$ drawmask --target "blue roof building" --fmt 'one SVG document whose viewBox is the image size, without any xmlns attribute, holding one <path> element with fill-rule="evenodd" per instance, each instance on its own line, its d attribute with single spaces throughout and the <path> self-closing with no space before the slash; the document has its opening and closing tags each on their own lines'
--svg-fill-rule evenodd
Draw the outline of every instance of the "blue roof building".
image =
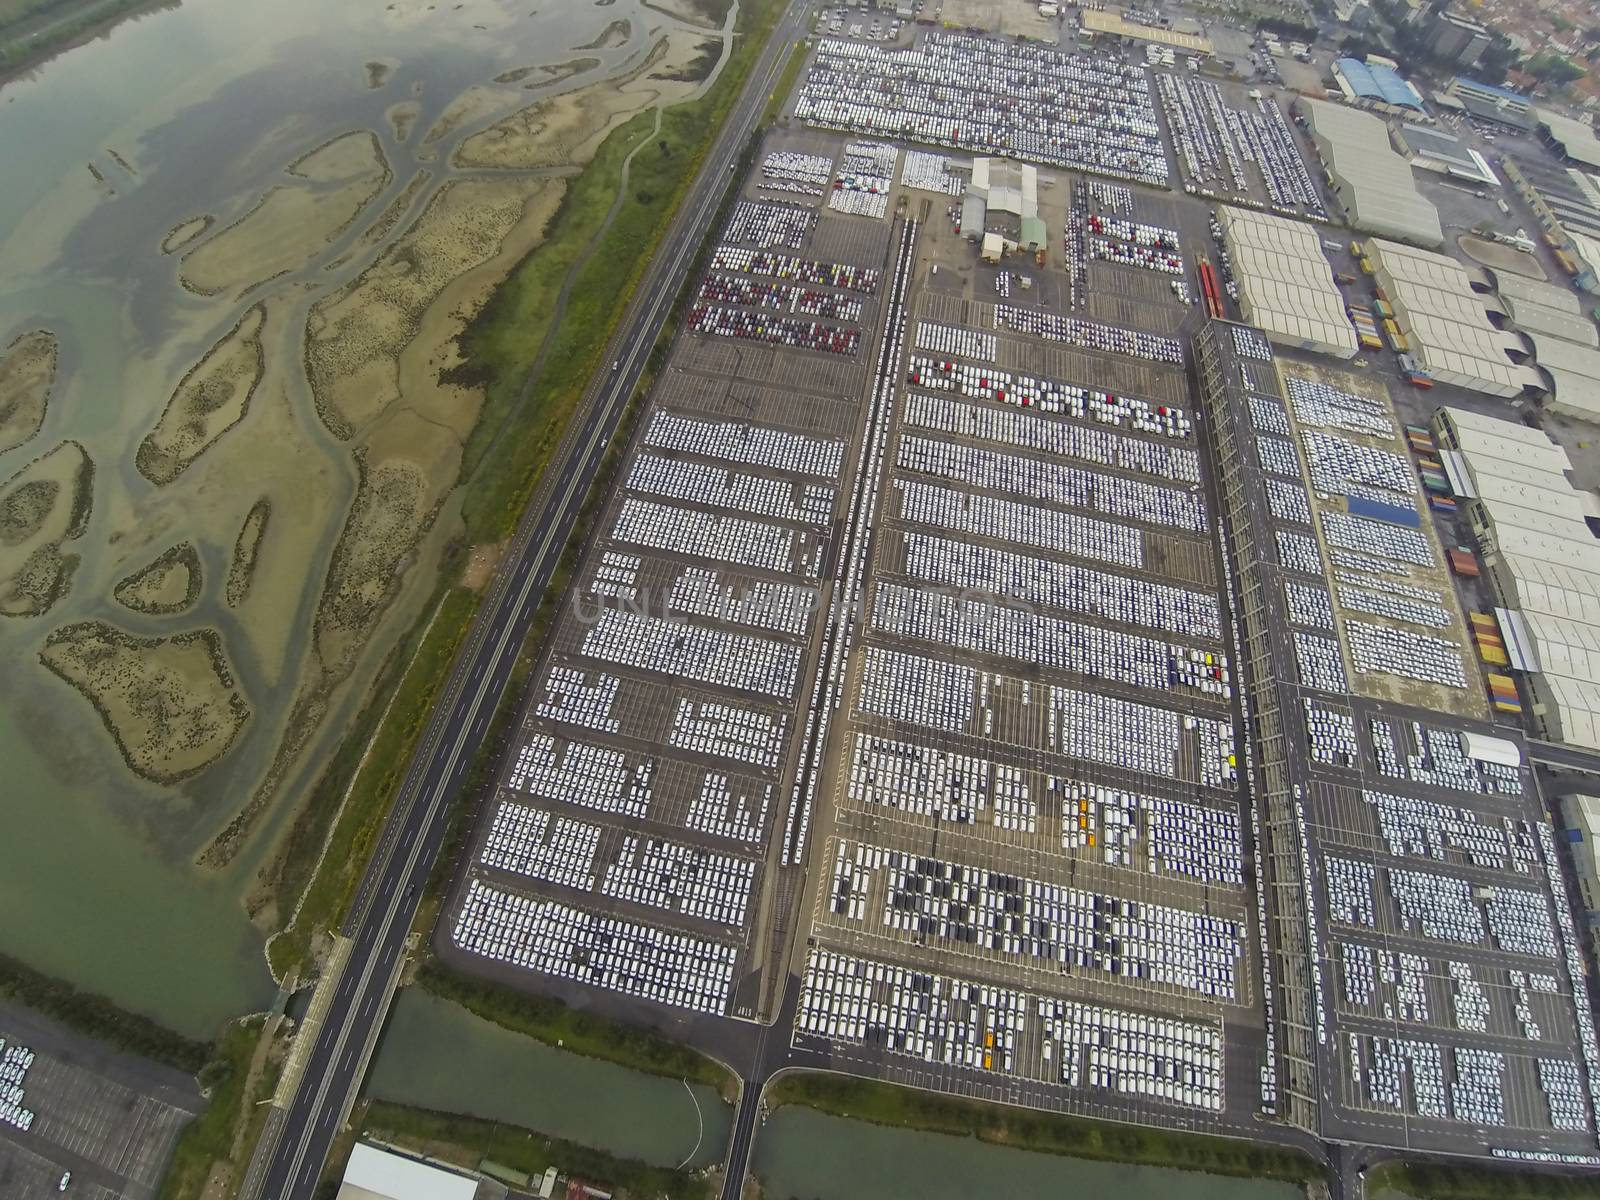
<svg viewBox="0 0 1600 1200">
<path fill-rule="evenodd" d="M 1340 58 L 1335 62 L 1334 71 L 1341 88 L 1352 102 L 1386 111 L 1424 111 L 1421 95 L 1415 87 L 1390 68 L 1352 58 Z"/>
</svg>

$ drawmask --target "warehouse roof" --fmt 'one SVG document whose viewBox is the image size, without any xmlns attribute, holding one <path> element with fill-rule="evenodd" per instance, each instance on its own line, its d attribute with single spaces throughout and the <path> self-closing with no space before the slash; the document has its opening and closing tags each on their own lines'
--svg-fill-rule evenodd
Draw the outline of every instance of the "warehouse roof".
<svg viewBox="0 0 1600 1200">
<path fill-rule="evenodd" d="M 341 1200 L 472 1200 L 478 1189 L 478 1180 L 364 1143 L 358 1143 L 352 1151 L 339 1194 Z"/>
<path fill-rule="evenodd" d="M 1600 167 L 1600 140 L 1596 139 L 1594 127 L 1586 122 L 1567 117 L 1549 110 L 1539 110 L 1538 117 L 1540 129 L 1565 156 L 1575 161 L 1594 167 Z"/>
<path fill-rule="evenodd" d="M 1568 288 L 1546 282 L 1536 281 L 1508 271 L 1493 272 L 1493 281 L 1495 288 L 1504 298 L 1529 302 L 1577 315 L 1583 311 L 1582 303 L 1577 295 Z"/>
<path fill-rule="evenodd" d="M 1333 177 L 1335 189 L 1352 225 L 1360 229 L 1436 247 L 1444 242 L 1437 209 L 1418 192 L 1408 163 L 1391 147 L 1385 123 L 1374 114 L 1308 98 L 1301 102 L 1324 162 Z"/>
<path fill-rule="evenodd" d="M 1396 107 L 1407 107 L 1420 111 L 1424 108 L 1418 90 L 1391 68 L 1378 64 L 1367 63 L 1355 58 L 1339 58 L 1334 65 L 1335 71 L 1344 79 L 1351 93 L 1360 98 L 1374 100 Z"/>
<path fill-rule="evenodd" d="M 1318 232 L 1308 223 L 1256 211 L 1222 206 L 1217 215 L 1223 229 L 1232 273 L 1239 290 L 1240 305 L 1246 320 L 1280 343 L 1312 348 L 1339 357 L 1353 357 L 1357 349 L 1356 337 L 1330 267 L 1322 251 Z"/>
<path fill-rule="evenodd" d="M 1543 334 L 1581 345 L 1600 348 L 1600 336 L 1593 322 L 1582 316 L 1527 301 L 1516 301 L 1506 296 L 1504 303 L 1506 312 L 1519 327 L 1530 333 Z"/>
<path fill-rule="evenodd" d="M 1483 183 L 1498 186 L 1501 182 L 1482 155 L 1455 136 L 1427 126 L 1404 121 L 1396 130 L 1398 148 L 1412 156 L 1418 166 L 1436 162 L 1446 168 L 1450 174 Z"/>
<path fill-rule="evenodd" d="M 1513 363 L 1506 352 L 1525 349 L 1519 335 L 1493 328 L 1465 270 L 1450 257 L 1373 237 L 1367 245 L 1379 281 L 1394 308 L 1397 321 L 1419 362 L 1438 380 L 1498 395 L 1515 395 L 1539 377 Z"/>
<path fill-rule="evenodd" d="M 1565 741 L 1600 749 L 1600 638 L 1600 545 L 1585 518 L 1600 510 L 1595 496 L 1574 488 L 1565 470 L 1571 464 L 1565 452 L 1545 438 L 1549 451 L 1534 450 L 1534 432 L 1517 422 L 1498 420 L 1456 408 L 1442 408 L 1437 415 L 1447 446 L 1453 442 L 1465 461 L 1477 496 L 1472 501 L 1485 526 L 1482 541 L 1500 599 L 1518 613 L 1532 654 L 1536 693 L 1547 708 L 1546 733 Z M 1504 446 L 1525 448 L 1512 452 L 1516 460 L 1496 455 L 1496 434 Z M 1554 469 L 1545 470 L 1531 464 L 1537 458 Z"/>
</svg>

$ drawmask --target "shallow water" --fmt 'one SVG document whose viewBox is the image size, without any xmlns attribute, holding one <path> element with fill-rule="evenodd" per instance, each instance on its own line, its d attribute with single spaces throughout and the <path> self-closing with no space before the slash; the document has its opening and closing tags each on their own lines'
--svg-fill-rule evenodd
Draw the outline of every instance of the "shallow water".
<svg viewBox="0 0 1600 1200">
<path fill-rule="evenodd" d="M 828 1116 L 809 1109 L 789 1107 L 778 1110 L 758 1129 L 752 1165 L 768 1200 L 873 1200 L 880 1197 L 917 1197 L 921 1200 L 968 1200 L 976 1196 L 1038 1197 L 1114 1196 L 1121 1200 L 1297 1200 L 1303 1193 L 1291 1185 L 1059 1157 L 1007 1149 L 967 1139 L 893 1129 Z"/>
<path fill-rule="evenodd" d="M 677 1166 L 688 1157 L 694 1167 L 722 1160 L 733 1112 L 707 1087 L 695 1084 L 692 1096 L 682 1083 L 566 1052 L 506 1031 L 449 1002 L 408 987 L 396 1001 L 366 1085 L 365 1094 L 400 1103 L 486 1117 L 663 1166 Z"/>
<path fill-rule="evenodd" d="M 320 428 L 298 372 L 305 313 L 316 296 L 356 274 L 364 259 L 334 274 L 320 270 L 425 165 L 439 183 L 453 138 L 424 149 L 423 134 L 461 90 L 517 67 L 564 62 L 613 19 L 632 20 L 635 38 L 623 48 L 589 52 L 602 66 L 559 86 L 570 89 L 617 70 L 642 51 L 641 32 L 674 23 L 627 0 L 604 7 L 488 0 L 437 6 L 421 0 L 188 0 L 177 8 L 144 15 L 0 88 L 0 161 L 7 164 L 0 196 L 0 348 L 26 329 L 49 327 L 61 339 L 60 368 L 43 430 L 0 460 L 0 482 L 68 436 L 82 442 L 98 467 L 88 532 L 65 550 L 83 556 L 69 595 L 42 618 L 0 620 L 0 763 L 7 769 L 0 812 L 0 948 L 192 1033 L 209 1034 L 224 1017 L 265 1003 L 272 993 L 258 938 L 238 902 L 268 839 L 260 836 L 223 877 L 205 877 L 188 863 L 250 792 L 272 755 L 307 649 L 304 633 L 355 477 L 348 450 Z M 176 223 L 207 212 L 224 224 L 242 214 L 290 160 L 353 127 L 377 132 L 396 176 L 364 217 L 310 266 L 258 295 L 309 279 L 308 291 L 266 337 L 267 376 L 247 419 L 166 489 L 156 489 L 134 470 L 133 453 L 183 375 L 256 298 L 199 298 L 177 283 L 178 255 L 162 255 L 159 244 Z M 217 626 L 254 715 L 220 764 L 172 789 L 132 777 L 90 706 L 38 663 L 37 650 L 52 629 L 96 617 L 149 636 Z M 305 579 L 292 582 L 288 644 L 257 646 L 220 599 L 233 539 L 252 499 L 226 475 L 230 441 L 247 445 L 258 469 L 314 478 L 329 519 L 289 532 Z M 115 581 L 183 538 L 194 541 L 207 570 L 198 607 L 177 617 L 140 617 L 111 600 Z M 384 111 L 404 99 L 422 106 L 409 143 L 397 143 Z M 336 729 L 360 700 L 356 688 L 339 698 L 326 728 Z M 499 115 L 544 94 L 504 87 Z M 383 87 L 369 88 L 366 64 L 381 59 L 394 66 Z M 426 590 L 421 580 L 393 621 L 407 619 Z M 331 733 L 314 745 L 311 764 L 332 749 Z M 272 833 L 287 807 L 280 804 L 261 829 Z M 303 789 L 314 772 L 305 768 L 289 787 Z"/>
</svg>

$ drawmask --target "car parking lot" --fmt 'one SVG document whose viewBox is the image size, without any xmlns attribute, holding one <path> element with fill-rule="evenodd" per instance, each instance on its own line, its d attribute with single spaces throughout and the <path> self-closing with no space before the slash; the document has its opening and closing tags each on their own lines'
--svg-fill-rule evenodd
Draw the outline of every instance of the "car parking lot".
<svg viewBox="0 0 1600 1200">
<path fill-rule="evenodd" d="M 147 1200 L 156 1193 L 178 1137 L 202 1105 L 192 1080 L 176 1071 L 116 1053 L 10 1004 L 0 1004 L 0 1194 L 25 1200 L 58 1196 L 63 1174 L 70 1174 L 70 1196 Z"/>
<path fill-rule="evenodd" d="M 1429 657 L 1439 629 L 1458 629 L 1458 601 L 1439 570 L 1431 526 L 1386 520 L 1417 506 L 1409 466 L 1394 450 L 1398 422 L 1382 396 L 1279 360 L 1271 383 L 1259 371 L 1223 389 L 1207 382 L 1207 415 L 1231 451 L 1220 462 L 1273 516 L 1255 536 L 1268 580 L 1260 628 L 1274 656 L 1289 660 L 1255 702 L 1275 705 L 1294 738 L 1279 760 L 1287 792 L 1265 800 L 1294 822 L 1293 864 L 1279 860 L 1263 869 L 1295 873 L 1301 895 L 1274 908 L 1281 927 L 1302 930 L 1308 954 L 1300 997 L 1312 1019 L 1285 1039 L 1324 1089 L 1314 1119 L 1325 1137 L 1438 1151 L 1593 1155 L 1594 1136 L 1581 1077 L 1598 1060 L 1584 974 L 1573 970 L 1572 921 L 1550 831 L 1521 743 L 1485 722 L 1455 716 L 1424 692 L 1415 706 L 1402 706 L 1367 676 L 1446 673 L 1461 655 Z M 1201 354 L 1216 363 L 1209 380 L 1240 380 L 1240 360 L 1227 361 L 1235 339 L 1217 338 Z M 1269 480 L 1305 496 L 1305 507 L 1270 503 Z M 1355 514 L 1363 496 L 1378 506 Z M 1582 1060 L 1583 1074 L 1558 1065 Z"/>
</svg>

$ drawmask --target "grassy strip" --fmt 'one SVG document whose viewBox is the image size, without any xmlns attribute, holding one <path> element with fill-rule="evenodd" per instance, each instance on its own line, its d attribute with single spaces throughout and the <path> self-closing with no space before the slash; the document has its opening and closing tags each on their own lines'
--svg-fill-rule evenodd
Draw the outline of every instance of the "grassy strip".
<svg viewBox="0 0 1600 1200">
<path fill-rule="evenodd" d="M 120 1008 L 103 995 L 84 991 L 61 979 L 42 973 L 10 956 L 0 954 L 0 996 L 45 1015 L 74 1030 L 126 1052 L 164 1063 L 190 1074 L 198 1073 L 212 1056 L 212 1044 L 176 1033 L 144 1016 Z"/>
<path fill-rule="evenodd" d="M 396 650 L 351 733 L 347 735 L 296 820 L 280 856 L 278 894 L 285 898 L 305 893 L 298 916 L 271 944 L 272 967 L 279 976 L 305 960 L 313 930 L 336 924 L 349 904 L 420 737 L 479 601 L 476 592 L 450 585 L 439 600 L 431 622 L 424 616 Z M 326 839 L 327 849 L 313 878 L 311 873 Z M 370 742 L 365 764 L 348 784 Z M 392 693 L 387 719 L 378 722 Z M 338 807 L 348 787 L 349 795 L 342 811 Z M 339 820 L 327 833 L 336 812 Z"/>
<path fill-rule="evenodd" d="M 803 1105 L 828 1114 L 884 1125 L 958 1136 L 972 1136 L 984 1142 L 1016 1149 L 1088 1159 L 1165 1167 L 1220 1175 L 1302 1182 L 1322 1176 L 1322 1167 L 1309 1157 L 1297 1151 L 1253 1143 L 1081 1119 L 943 1096 L 872 1081 L 822 1074 L 786 1074 L 767 1090 L 768 1103 L 774 1108 L 787 1104 Z"/>
<path fill-rule="evenodd" d="M 773 125 L 780 115 L 791 92 L 797 81 L 808 52 L 806 42 L 802 40 L 795 43 L 783 70 L 768 101 L 762 120 L 762 126 Z"/>
<path fill-rule="evenodd" d="M 1369 1195 L 1382 1188 L 1394 1188 L 1421 1200 L 1592 1200 L 1600 1197 L 1600 1178 L 1592 1174 L 1564 1174 L 1474 1165 L 1389 1162 L 1370 1169 L 1367 1174 L 1367 1191 Z"/>
<path fill-rule="evenodd" d="M 481 978 L 455 971 L 432 959 L 418 971 L 417 982 L 428 992 L 463 1006 L 476 1015 L 506 1029 L 569 1051 L 653 1074 L 699 1082 L 721 1090 L 731 1083 L 723 1068 L 679 1042 L 649 1029 L 622 1024 L 590 1013 L 573 1010 L 557 999 L 514 991 Z"/>
<path fill-rule="evenodd" d="M 462 511 L 472 542 L 496 541 L 508 535 L 527 502 L 590 378 L 600 367 L 604 349 L 722 124 L 726 120 L 783 7 L 782 0 L 750 0 L 741 7 L 734 49 L 713 87 L 700 99 L 663 109 L 661 131 L 632 161 L 627 196 L 596 249 L 575 278 L 561 324 L 551 331 L 548 320 L 562 281 L 594 237 L 617 190 L 622 159 L 653 126 L 652 114 L 642 112 L 608 136 L 594 160 L 565 198 L 545 241 L 524 259 L 462 336 L 463 356 L 469 366 L 456 374 L 460 381 L 482 384 L 486 392 L 484 414 L 468 443 L 465 470 L 470 476 Z M 528 369 L 548 336 L 550 342 L 539 386 L 517 413 L 514 427 L 500 434 L 508 414 L 516 408 Z"/>
<path fill-rule="evenodd" d="M 251 1060 L 266 1018 L 258 1015 L 229 1025 L 217 1042 L 216 1054 L 200 1073 L 200 1083 L 211 1093 L 208 1108 L 186 1128 L 176 1144 L 173 1159 L 163 1179 L 157 1200 L 194 1200 L 201 1196 L 213 1165 L 232 1157 L 236 1126 L 245 1102 L 244 1090 Z"/>
<path fill-rule="evenodd" d="M 695 1200 L 712 1195 L 710 1180 L 681 1171 L 653 1166 L 639 1161 L 615 1157 L 602 1151 L 521 1128 L 473 1117 L 375 1101 L 368 1105 L 362 1132 L 372 1137 L 474 1170 L 484 1158 L 537 1180 L 550 1165 L 566 1176 L 579 1178 L 605 1190 L 641 1197 L 667 1197 L 673 1200 Z"/>
</svg>

